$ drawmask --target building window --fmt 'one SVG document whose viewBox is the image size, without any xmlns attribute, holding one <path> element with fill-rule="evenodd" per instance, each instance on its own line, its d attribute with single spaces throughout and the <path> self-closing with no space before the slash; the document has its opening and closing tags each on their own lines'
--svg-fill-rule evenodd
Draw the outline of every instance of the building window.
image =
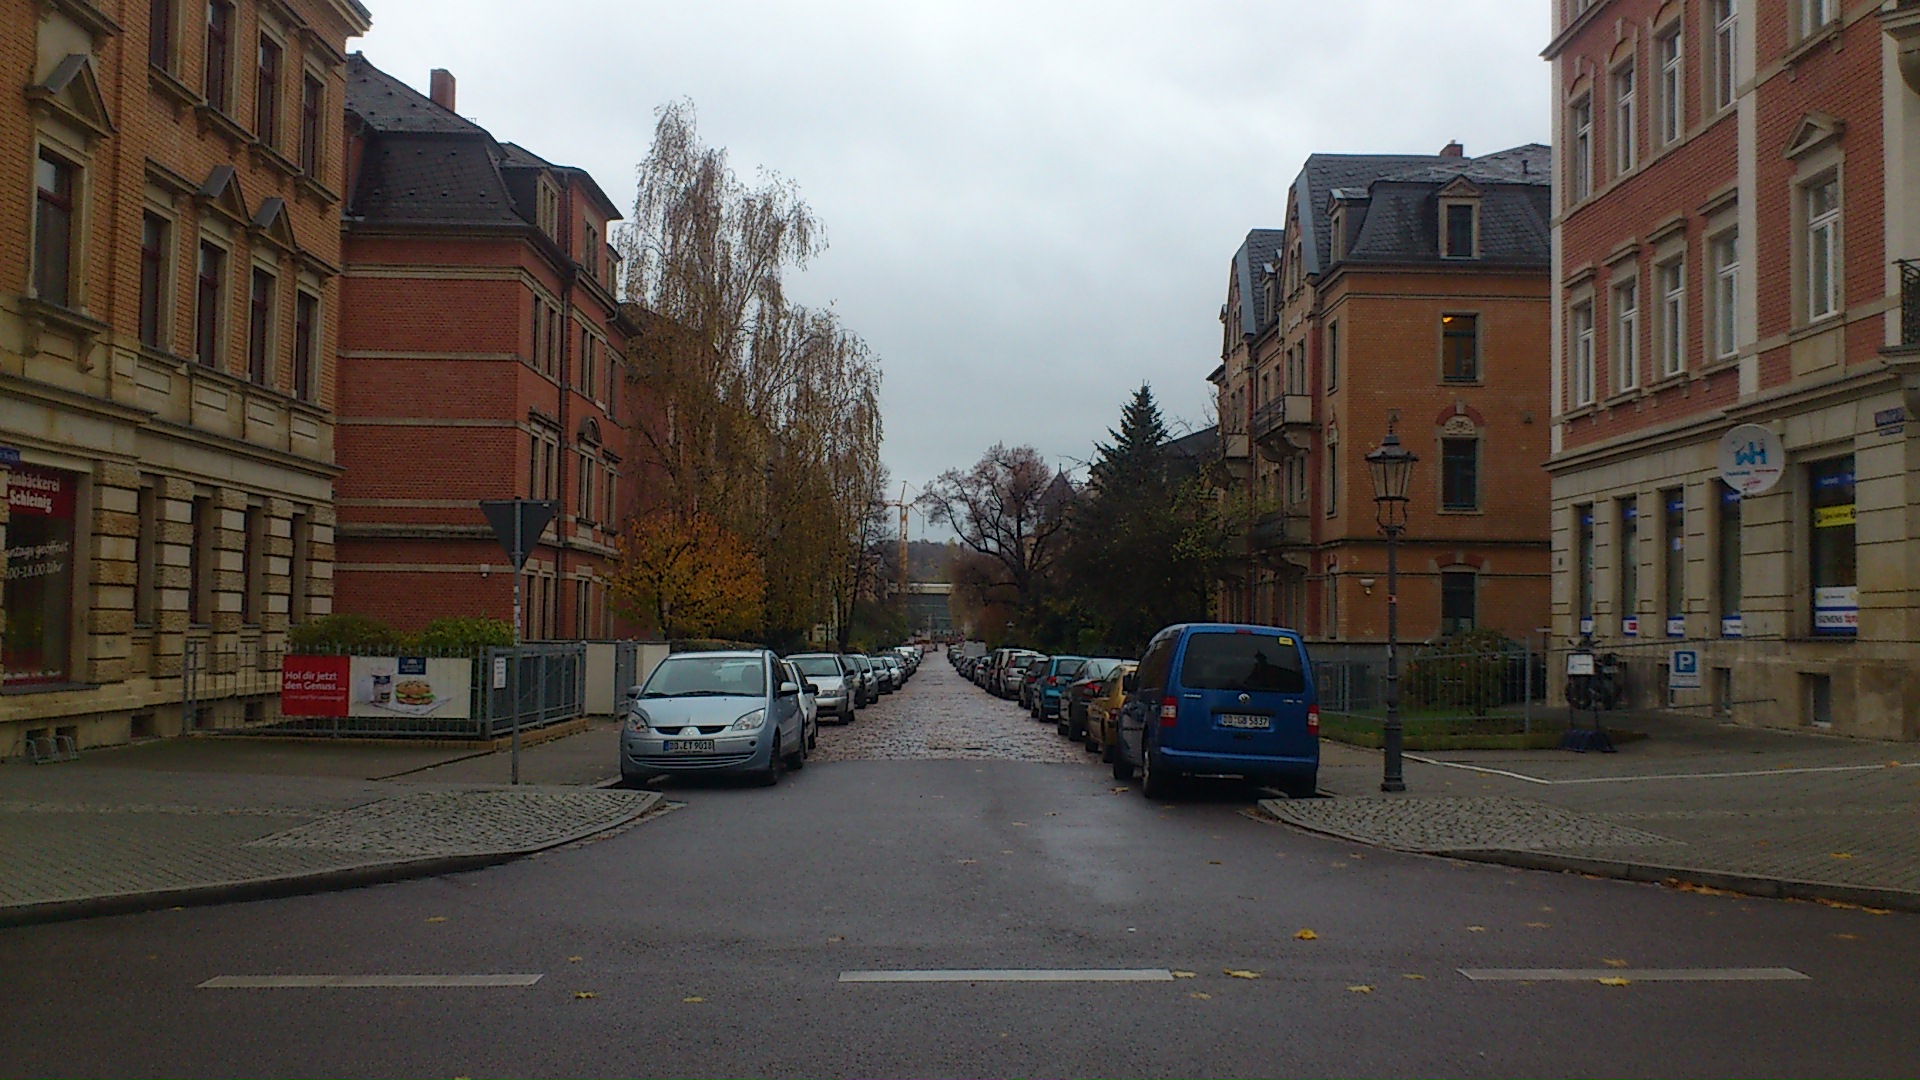
<svg viewBox="0 0 1920 1080">
<path fill-rule="evenodd" d="M 71 284 L 77 167 L 48 150 L 41 149 L 36 164 L 37 199 L 35 216 L 33 281 L 36 295 L 40 300 L 64 307 L 72 305 Z"/>
<path fill-rule="evenodd" d="M 1659 62 L 1658 105 L 1658 139 L 1662 145 L 1668 145 L 1678 140 L 1684 132 L 1682 48 L 1682 35 L 1677 27 L 1656 39 L 1655 51 Z"/>
<path fill-rule="evenodd" d="M 151 626 L 155 620 L 158 591 L 156 578 L 160 563 L 158 552 L 158 536 L 161 524 L 157 494 L 151 478 L 146 477 L 137 493 L 137 535 L 135 551 L 134 621 L 138 626 Z"/>
<path fill-rule="evenodd" d="M 1617 544 L 1615 548 L 1621 635 L 1631 637 L 1638 635 L 1638 502 L 1637 496 L 1630 496 L 1617 501 Z"/>
<path fill-rule="evenodd" d="M 163 319 L 165 286 L 169 276 L 166 269 L 170 247 L 170 222 L 156 214 L 145 213 L 142 220 L 142 242 L 140 254 L 140 290 L 139 333 L 141 342 L 151 348 L 163 349 Z"/>
<path fill-rule="evenodd" d="M 1450 637 L 1473 630 L 1475 626 L 1477 582 L 1477 574 L 1472 571 L 1446 570 L 1441 575 L 1440 630 L 1442 637 Z"/>
<path fill-rule="evenodd" d="M 317 179 L 320 171 L 320 162 L 324 92 L 323 82 L 311 75 L 302 75 L 301 126 L 299 152 L 300 158 L 299 162 L 302 172 Z"/>
<path fill-rule="evenodd" d="M 149 27 L 148 56 L 151 66 L 165 70 L 172 70 L 173 0 L 149 0 Z"/>
<path fill-rule="evenodd" d="M 0 573 L 0 610 L 7 612 L 4 640 L 0 640 L 0 682 L 7 686 L 60 684 L 68 681 L 76 583 L 75 566 L 76 539 L 85 545 L 85 531 L 76 533 L 76 518 L 91 516 L 78 503 L 79 474 L 15 464 L 0 480 L 11 511 L 6 534 L 4 573 Z"/>
<path fill-rule="evenodd" d="M 1684 318 L 1685 306 L 1684 265 L 1682 259 L 1676 258 L 1656 266 L 1656 283 L 1660 293 L 1659 324 L 1657 330 L 1659 358 L 1662 377 L 1677 376 L 1685 370 L 1685 338 Z"/>
<path fill-rule="evenodd" d="M 221 361 L 221 307 L 223 303 L 226 253 L 214 244 L 203 240 L 200 246 L 196 294 L 195 357 L 204 366 L 219 368 Z"/>
<path fill-rule="evenodd" d="M 1477 316 L 1472 314 L 1446 314 L 1441 317 L 1442 329 L 1442 350 L 1443 380 L 1447 382 L 1475 382 L 1479 380 L 1478 357 Z"/>
<path fill-rule="evenodd" d="M 293 372 L 293 395 L 303 401 L 314 401 L 318 398 L 315 360 L 319 353 L 319 337 L 320 329 L 318 315 L 319 299 L 309 293 L 297 291 L 295 309 Z"/>
<path fill-rule="evenodd" d="M 1685 526 L 1684 489 L 1676 488 L 1660 492 L 1662 509 L 1662 574 L 1666 637 L 1685 637 Z"/>
<path fill-rule="evenodd" d="M 223 112 L 229 111 L 229 79 L 233 22 L 233 5 L 225 0 L 208 0 L 205 59 L 206 65 L 203 91 L 208 103 Z"/>
<path fill-rule="evenodd" d="M 599 267 L 599 238 L 597 230 L 590 224 L 586 224 L 583 228 L 582 262 L 589 276 L 598 281 Z"/>
<path fill-rule="evenodd" d="M 1639 319 L 1637 293 L 1637 281 L 1629 279 L 1615 286 L 1612 294 L 1614 310 L 1613 338 L 1614 354 L 1613 392 L 1618 393 L 1638 387 L 1638 337 Z"/>
<path fill-rule="evenodd" d="M 1329 392 L 1337 389 L 1339 373 L 1339 323 L 1330 320 L 1327 325 L 1326 338 L 1326 388 Z"/>
<path fill-rule="evenodd" d="M 280 77 L 282 50 L 278 43 L 263 34 L 259 40 L 257 61 L 254 130 L 258 139 L 271 148 L 278 143 L 278 121 Z"/>
<path fill-rule="evenodd" d="M 1337 441 L 1330 441 L 1326 447 L 1327 482 L 1325 515 L 1331 517 L 1337 515 L 1339 502 L 1339 447 Z"/>
<path fill-rule="evenodd" d="M 192 499 L 190 541 L 188 555 L 188 622 L 193 625 L 205 625 L 213 608 L 211 593 L 214 562 L 212 547 L 213 517 L 214 511 L 211 499 L 203 496 Z"/>
<path fill-rule="evenodd" d="M 1445 511 L 1472 511 L 1479 509 L 1477 480 L 1479 438 L 1443 438 L 1442 447 L 1441 507 Z"/>
<path fill-rule="evenodd" d="M 1572 345 L 1570 361 L 1571 370 L 1570 377 L 1573 405 L 1577 407 L 1592 404 L 1594 400 L 1596 375 L 1595 366 L 1594 317 L 1591 301 L 1573 306 L 1571 319 Z"/>
<path fill-rule="evenodd" d="M 1586 198 L 1592 193 L 1593 186 L 1592 151 L 1592 98 L 1588 95 L 1577 99 L 1571 107 L 1571 119 L 1570 126 L 1573 132 L 1571 160 L 1573 201 L 1577 202 Z"/>
<path fill-rule="evenodd" d="M 1637 122 L 1636 65 L 1630 61 L 1613 73 L 1614 115 L 1614 158 L 1613 165 L 1616 176 L 1631 172 L 1636 163 L 1637 139 Z"/>
<path fill-rule="evenodd" d="M 1476 237 L 1477 233 L 1476 208 L 1472 203 L 1450 203 L 1445 205 L 1445 232 L 1443 256 L 1449 258 L 1473 258 L 1476 254 Z"/>
<path fill-rule="evenodd" d="M 1807 313 L 1810 322 L 1838 314 L 1840 307 L 1840 203 L 1837 176 L 1829 175 L 1803 188 L 1807 261 L 1806 267 Z"/>
<path fill-rule="evenodd" d="M 580 356 L 580 380 L 578 387 L 582 394 L 590 398 L 594 397 L 599 389 L 597 381 L 597 341 L 588 330 L 583 328 L 581 337 Z"/>
<path fill-rule="evenodd" d="M 265 271 L 257 268 L 252 271 L 249 308 L 248 379 L 256 385 L 268 386 L 271 379 L 271 355 L 275 282 L 273 276 Z"/>
<path fill-rule="evenodd" d="M 536 226 L 551 237 L 556 236 L 559 204 L 558 193 L 552 186 L 543 180 L 538 187 L 536 217 Z"/>
<path fill-rule="evenodd" d="M 1808 465 L 1812 513 L 1810 553 L 1810 579 L 1813 589 L 1813 632 L 1819 635 L 1852 636 L 1857 633 L 1858 596 L 1856 570 L 1855 501 L 1854 457 L 1848 455 Z"/>
<path fill-rule="evenodd" d="M 576 580 L 575 615 L 575 639 L 583 639 L 588 636 L 591 605 L 591 584 L 587 579 Z"/>
<path fill-rule="evenodd" d="M 1803 39 L 1812 37 L 1834 21 L 1837 15 L 1837 0 L 1796 0 L 1800 18 L 1798 29 L 1799 37 Z"/>
<path fill-rule="evenodd" d="M 242 543 L 243 585 L 241 599 L 241 622 L 246 625 L 259 625 L 265 606 L 265 560 L 267 517 L 263 507 L 250 505 L 245 511 Z"/>
<path fill-rule="evenodd" d="M 1714 276 L 1714 285 L 1712 294 L 1713 340 L 1713 351 L 1716 358 L 1725 359 L 1734 356 L 1737 351 L 1738 251 L 1737 233 L 1730 231 L 1712 239 L 1710 245 Z"/>
<path fill-rule="evenodd" d="M 1574 507 L 1576 531 L 1575 547 L 1577 562 L 1575 608 L 1579 634 L 1586 635 L 1594 634 L 1594 583 L 1596 556 L 1595 552 L 1594 509 L 1592 503 Z"/>
<path fill-rule="evenodd" d="M 596 469 L 592 458 L 583 448 L 578 455 L 576 516 L 578 520 L 592 522 L 597 508 L 594 498 L 594 481 Z"/>
<path fill-rule="evenodd" d="M 310 590 L 312 547 L 312 527 L 308 514 L 295 511 L 290 520 L 291 555 L 289 564 L 288 613 L 290 624 L 297 625 L 305 621 L 310 613 L 308 594 Z"/>
<path fill-rule="evenodd" d="M 1739 491 L 1718 482 L 1715 486 L 1719 496 L 1716 554 L 1717 560 L 1716 586 L 1721 636 L 1740 637 L 1743 631 L 1741 616 L 1742 598 L 1742 501 Z"/>
<path fill-rule="evenodd" d="M 1716 110 L 1730 106 L 1735 99 L 1737 84 L 1737 42 L 1736 31 L 1738 12 L 1738 0 L 1711 0 L 1711 14 L 1714 39 L 1712 53 L 1712 101 Z"/>
</svg>

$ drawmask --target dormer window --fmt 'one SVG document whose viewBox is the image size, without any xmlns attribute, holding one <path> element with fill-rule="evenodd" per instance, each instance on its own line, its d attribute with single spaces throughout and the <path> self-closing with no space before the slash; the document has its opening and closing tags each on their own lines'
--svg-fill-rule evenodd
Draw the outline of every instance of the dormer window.
<svg viewBox="0 0 1920 1080">
<path fill-rule="evenodd" d="M 1444 201 L 1442 205 L 1442 257 L 1453 259 L 1470 259 L 1478 256 L 1478 226 L 1477 203 L 1470 201 Z"/>
<path fill-rule="evenodd" d="M 557 222 L 559 209 L 558 205 L 559 199 L 557 190 L 543 178 L 538 185 L 536 219 L 537 227 L 551 237 L 557 238 Z"/>
<path fill-rule="evenodd" d="M 1331 239 L 1330 262 L 1336 262 L 1344 258 L 1346 251 L 1346 216 L 1343 207 L 1336 206 L 1331 213 Z"/>
</svg>

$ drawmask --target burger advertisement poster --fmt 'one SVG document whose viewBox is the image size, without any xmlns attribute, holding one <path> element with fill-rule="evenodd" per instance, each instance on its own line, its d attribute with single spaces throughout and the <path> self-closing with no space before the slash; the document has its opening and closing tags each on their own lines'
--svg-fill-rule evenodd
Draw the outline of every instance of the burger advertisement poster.
<svg viewBox="0 0 1920 1080">
<path fill-rule="evenodd" d="M 345 716 L 364 717 L 402 715 L 457 719 L 470 718 L 473 661 L 468 658 L 292 656 L 283 659 L 282 714 L 288 716 Z"/>
</svg>

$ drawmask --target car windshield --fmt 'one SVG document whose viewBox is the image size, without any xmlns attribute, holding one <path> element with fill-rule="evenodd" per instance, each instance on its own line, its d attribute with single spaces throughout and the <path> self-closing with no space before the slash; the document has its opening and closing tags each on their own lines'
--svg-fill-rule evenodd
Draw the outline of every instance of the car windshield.
<svg viewBox="0 0 1920 1080">
<path fill-rule="evenodd" d="M 1023 671 L 1040 657 L 1029 655 L 1022 655 L 1009 658 L 1006 665 L 1009 670 L 1016 671 Z"/>
<path fill-rule="evenodd" d="M 1062 677 L 1078 675 L 1087 664 L 1086 660 L 1075 658 L 1056 660 L 1054 670 L 1054 675 Z"/>
<path fill-rule="evenodd" d="M 848 655 L 843 658 L 849 667 L 855 670 L 864 670 L 859 657 L 851 655 Z"/>
<path fill-rule="evenodd" d="M 644 686 L 641 696 L 650 698 L 698 696 L 732 696 L 763 697 L 766 691 L 764 664 L 759 657 L 719 656 L 682 656 L 665 659 L 655 670 Z"/>
<path fill-rule="evenodd" d="M 790 662 L 805 675 L 820 677 L 838 677 L 842 675 L 842 671 L 834 656 L 799 656 L 790 658 Z"/>
<path fill-rule="evenodd" d="M 1182 685 L 1188 689 L 1296 693 L 1305 691 L 1305 680 L 1299 650 L 1292 637 L 1257 633 L 1195 633 L 1188 640 L 1180 678 Z"/>
</svg>

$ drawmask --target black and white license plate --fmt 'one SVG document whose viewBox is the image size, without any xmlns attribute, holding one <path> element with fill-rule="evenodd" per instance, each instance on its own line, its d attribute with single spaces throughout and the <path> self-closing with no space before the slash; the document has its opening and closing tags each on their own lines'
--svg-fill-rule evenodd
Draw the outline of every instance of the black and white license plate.
<svg viewBox="0 0 1920 1080">
<path fill-rule="evenodd" d="M 1219 714 L 1218 721 L 1221 727 L 1256 730 L 1268 730 L 1271 726 L 1271 717 L 1243 714 Z"/>
<path fill-rule="evenodd" d="M 667 742 L 668 751 L 674 753 L 703 752 L 712 752 L 715 748 L 715 741 L 711 739 L 678 739 Z"/>
</svg>

